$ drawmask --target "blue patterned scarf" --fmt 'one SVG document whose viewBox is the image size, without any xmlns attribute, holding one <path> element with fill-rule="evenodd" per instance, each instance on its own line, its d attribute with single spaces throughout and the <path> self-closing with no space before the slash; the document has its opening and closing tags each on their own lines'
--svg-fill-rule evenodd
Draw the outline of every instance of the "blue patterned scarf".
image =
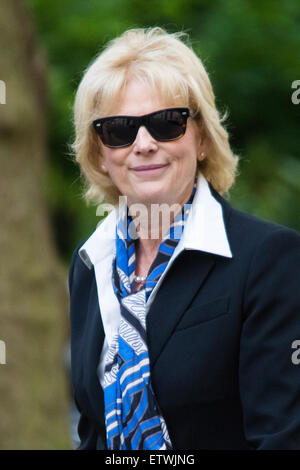
<svg viewBox="0 0 300 470">
<path fill-rule="evenodd" d="M 160 244 L 156 258 L 150 268 L 146 282 L 142 288 L 135 293 L 133 284 L 135 265 L 135 241 L 130 235 L 129 225 L 132 221 L 131 217 L 127 216 L 127 224 L 120 220 L 116 228 L 116 256 L 113 261 L 113 287 L 120 304 L 121 312 L 121 317 L 119 329 L 108 350 L 105 360 L 104 383 L 105 416 L 107 440 L 107 448 L 113 450 L 171 450 L 172 446 L 165 421 L 161 413 L 152 388 L 150 376 L 150 364 L 147 345 L 146 324 L 146 303 L 152 291 L 166 267 L 179 241 L 178 232 L 182 233 L 184 223 L 196 191 L 197 177 L 189 200 L 175 217 L 167 233 Z"/>
</svg>

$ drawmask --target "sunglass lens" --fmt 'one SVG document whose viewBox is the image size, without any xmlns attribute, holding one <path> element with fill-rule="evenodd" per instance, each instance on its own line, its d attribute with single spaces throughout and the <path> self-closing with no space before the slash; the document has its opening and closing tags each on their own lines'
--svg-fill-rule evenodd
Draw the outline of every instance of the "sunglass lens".
<svg viewBox="0 0 300 470">
<path fill-rule="evenodd" d="M 149 119 L 149 129 L 153 136 L 155 138 L 160 141 L 166 141 L 175 139 L 181 136 L 185 133 L 186 120 L 180 111 L 176 110 L 166 110 L 153 114 Z"/>
<path fill-rule="evenodd" d="M 136 137 L 137 131 L 137 127 L 133 119 L 122 117 L 118 118 L 117 117 L 103 122 L 102 129 L 102 135 L 101 137 L 104 144 L 112 147 L 116 147 L 125 146 L 133 143 Z"/>
</svg>

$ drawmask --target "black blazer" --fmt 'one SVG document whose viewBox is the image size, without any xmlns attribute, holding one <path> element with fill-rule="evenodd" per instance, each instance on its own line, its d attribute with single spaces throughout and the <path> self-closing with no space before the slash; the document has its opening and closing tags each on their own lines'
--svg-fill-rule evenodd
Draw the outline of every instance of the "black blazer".
<svg viewBox="0 0 300 470">
<path fill-rule="evenodd" d="M 185 251 L 179 255 L 167 274 L 150 308 L 147 318 L 147 331 L 152 383 L 160 407 L 166 422 L 174 449 L 300 449 L 300 364 L 293 360 L 293 342 L 300 339 L 300 236 L 292 229 L 262 220 L 234 209 L 210 186 L 212 194 L 222 205 L 224 221 L 233 259 L 198 251 Z M 72 377 L 75 401 L 81 414 L 78 430 L 81 441 L 79 449 L 106 449 L 103 391 L 97 376 L 97 368 L 104 338 L 104 333 L 99 307 L 94 269 L 89 270 L 77 253 L 82 243 L 73 252 L 69 273 Z"/>
</svg>

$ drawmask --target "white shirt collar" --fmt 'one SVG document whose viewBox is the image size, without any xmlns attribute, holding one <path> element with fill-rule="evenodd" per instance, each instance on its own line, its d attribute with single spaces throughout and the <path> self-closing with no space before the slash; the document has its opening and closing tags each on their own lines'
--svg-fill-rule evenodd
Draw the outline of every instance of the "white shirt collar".
<svg viewBox="0 0 300 470">
<path fill-rule="evenodd" d="M 233 256 L 230 247 L 223 218 L 223 210 L 221 205 L 212 195 L 207 181 L 204 176 L 200 173 L 198 179 L 197 188 L 190 213 L 187 218 L 182 236 L 174 252 L 174 256 L 184 249 L 202 251 L 231 258 Z M 96 229 L 79 250 L 79 254 L 82 260 L 90 269 L 108 257 L 113 258 L 115 251 L 115 232 L 117 220 L 121 216 L 123 208 L 117 208 L 112 211 Z"/>
</svg>

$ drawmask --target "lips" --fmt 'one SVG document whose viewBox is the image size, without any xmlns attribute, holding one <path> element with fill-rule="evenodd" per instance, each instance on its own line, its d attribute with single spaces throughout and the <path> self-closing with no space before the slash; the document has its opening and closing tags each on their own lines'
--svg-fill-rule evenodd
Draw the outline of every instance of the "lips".
<svg viewBox="0 0 300 470">
<path fill-rule="evenodd" d="M 159 169 L 164 167 L 168 165 L 166 164 L 153 164 L 151 165 L 144 165 L 132 168 L 135 171 L 149 171 Z"/>
</svg>

